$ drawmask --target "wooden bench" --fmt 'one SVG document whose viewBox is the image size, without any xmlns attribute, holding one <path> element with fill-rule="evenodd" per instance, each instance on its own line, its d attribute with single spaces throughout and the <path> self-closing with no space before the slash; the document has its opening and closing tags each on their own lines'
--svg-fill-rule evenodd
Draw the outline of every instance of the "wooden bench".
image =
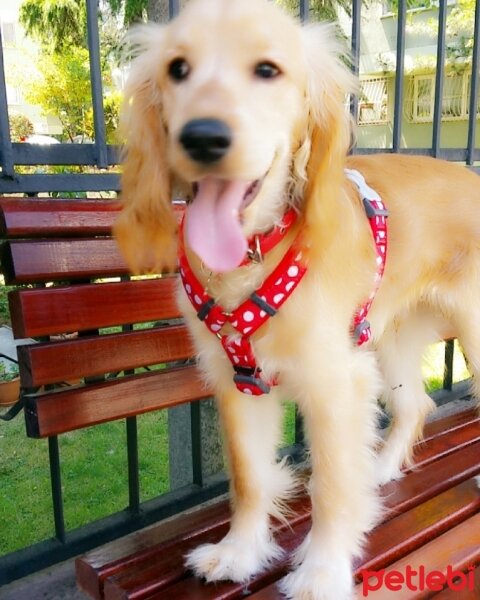
<svg viewBox="0 0 480 600">
<path fill-rule="evenodd" d="M 14 338 L 37 338 L 41 343 L 19 347 L 19 364 L 28 436 L 41 438 L 59 434 L 79 428 L 203 398 L 209 395 L 194 366 L 186 364 L 192 357 L 192 348 L 175 303 L 175 276 L 122 282 L 117 279 L 129 275 L 109 232 L 119 207 L 115 201 L 32 200 L 2 199 L 0 203 L 2 236 L 10 238 L 2 247 L 2 268 L 7 284 L 35 284 L 33 288 L 20 289 L 10 293 L 9 300 Z M 133 374 L 134 369 L 162 364 L 166 368 L 141 374 Z M 122 326 L 124 331 L 99 336 L 101 329 Z M 147 322 L 156 326 L 132 331 L 132 324 Z M 65 389 L 64 382 L 80 380 L 86 384 Z M 105 378 L 104 375 L 128 373 L 125 377 Z"/>
<path fill-rule="evenodd" d="M 118 206 L 117 202 L 1 199 L 0 204 L 3 234 L 7 239 L 2 248 L 2 263 L 7 283 L 36 285 L 11 292 L 10 303 L 14 336 L 36 338 L 40 342 L 19 348 L 22 391 L 28 435 L 39 438 L 204 398 L 208 394 L 191 360 L 192 348 L 174 302 L 175 277 L 118 281 L 109 278 L 127 278 L 126 268 L 109 233 Z M 464 572 L 468 582 L 475 581 L 475 590 L 454 591 L 445 586 L 434 598 L 480 598 L 480 491 L 474 476 L 480 475 L 480 420 L 473 408 L 427 425 L 425 440 L 416 450 L 416 469 L 409 471 L 401 481 L 387 484 L 382 490 L 387 510 L 384 522 L 370 534 L 364 557 L 355 565 L 359 597 L 363 597 L 362 570 L 404 571 L 407 567 L 446 572 L 448 567 Z M 249 597 L 255 600 L 280 599 L 276 583 L 288 570 L 287 557 L 244 586 L 227 582 L 208 585 L 194 578 L 183 566 L 184 553 L 201 543 L 218 541 L 228 529 L 229 505 L 224 499 L 160 523 L 109 544 L 77 559 L 77 584 L 93 598 L 143 600 L 163 599 L 222 600 Z M 301 541 L 310 527 L 310 505 L 306 494 L 293 502 L 289 526 L 275 523 L 277 539 L 289 554 Z M 375 600 L 394 597 L 408 599 L 433 597 L 424 591 L 404 589 L 393 593 L 385 585 L 367 595 Z M 139 368 L 162 364 L 163 368 L 149 372 L 134 372 Z M 132 329 L 132 323 L 155 323 L 146 329 Z M 123 331 L 104 334 L 103 328 L 123 326 Z M 65 383 L 79 380 L 81 384 L 65 387 Z M 62 340 L 51 336 L 75 334 Z"/>
</svg>

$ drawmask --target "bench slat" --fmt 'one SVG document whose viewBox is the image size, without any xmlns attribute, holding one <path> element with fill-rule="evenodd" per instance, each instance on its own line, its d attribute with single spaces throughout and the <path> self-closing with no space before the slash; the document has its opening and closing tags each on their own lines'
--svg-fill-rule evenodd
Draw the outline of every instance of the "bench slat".
<svg viewBox="0 0 480 600">
<path fill-rule="evenodd" d="M 417 571 L 423 566 L 426 574 L 433 571 L 439 571 L 446 575 L 447 571 L 447 566 L 451 566 L 453 570 L 463 571 L 471 565 L 477 564 L 480 560 L 480 512 L 467 520 L 411 553 L 406 557 L 390 565 L 388 569 L 405 573 L 408 566 Z M 368 597 L 372 600 L 415 600 L 428 597 L 424 590 L 410 590 L 405 586 L 400 590 L 390 590 L 383 586 L 377 591 L 370 591 Z M 360 598 L 363 584 L 357 584 L 357 592 Z"/>
<path fill-rule="evenodd" d="M 9 300 L 13 331 L 15 338 L 37 337 L 77 331 L 85 331 L 124 324 L 178 318 L 179 312 L 175 299 L 177 277 L 165 277 L 160 279 L 150 279 L 122 282 L 109 282 L 98 284 L 87 284 L 79 286 L 62 286 L 43 289 L 33 289 L 17 290 L 9 294 Z"/>
<path fill-rule="evenodd" d="M 410 554 L 403 559 L 391 565 L 389 569 L 401 570 L 405 571 L 406 565 L 417 566 L 424 565 L 427 573 L 437 569 L 446 572 L 447 564 L 451 564 L 455 569 L 462 570 L 480 559 L 480 514 L 477 514 L 441 536 Z M 369 592 L 368 598 L 372 600 L 418 600 L 431 596 L 425 596 L 424 592 L 417 592 L 403 589 L 402 591 L 389 591 L 384 589 Z M 272 583 L 267 587 L 249 596 L 250 600 L 283 600 L 276 583 Z M 168 600 L 185 600 L 194 597 L 199 600 L 206 600 L 207 596 L 197 594 L 193 596 L 183 596 L 171 594 L 168 589 Z M 356 585 L 357 596 L 361 599 L 363 583 Z M 143 600 L 160 600 L 161 595 L 150 595 Z M 225 598 L 222 596 L 209 596 L 213 598 Z"/>
<path fill-rule="evenodd" d="M 157 364 L 188 359 L 195 354 L 185 326 L 175 326 L 166 328 L 156 328 L 131 332 L 81 338 L 59 342 L 55 344 L 49 343 L 22 346 L 18 348 L 20 371 L 23 385 L 29 388 L 85 377 L 114 373 Z"/>
<path fill-rule="evenodd" d="M 120 202 L 113 200 L 93 200 L 45 199 L 39 200 L 35 199 L 2 198 L 0 202 L 0 234 L 4 237 L 50 237 L 70 235 L 80 236 L 105 235 L 110 235 L 111 229 L 120 208 Z"/>
<path fill-rule="evenodd" d="M 415 507 L 393 518 L 374 530 L 369 536 L 364 556 L 356 562 L 355 571 L 359 580 L 362 570 L 378 570 L 386 567 L 394 561 L 406 555 L 414 549 L 420 547 L 429 540 L 445 532 L 480 511 L 480 491 L 475 479 L 470 479 Z"/>
<path fill-rule="evenodd" d="M 170 407 L 178 404 L 205 398 L 211 395 L 208 391 L 196 367 L 184 367 L 123 378 L 118 380 L 61 391 L 37 395 L 25 395 L 25 414 L 28 436 L 37 438 L 50 436 L 116 419 L 137 415 L 157 409 Z"/>
<path fill-rule="evenodd" d="M 177 572 L 171 583 L 160 576 L 153 566 L 138 575 L 138 580 L 131 579 L 112 581 L 107 580 L 105 584 L 104 593 L 105 600 L 124 600 L 162 598 L 167 597 L 173 599 L 194 598 L 198 600 L 220 600 L 235 599 L 244 597 L 245 584 L 234 583 L 226 581 L 208 585 L 189 575 L 182 579 L 186 573 L 183 563 L 185 552 L 197 546 L 197 542 L 190 544 L 176 562 Z M 310 528 L 310 521 L 303 516 L 297 521 L 290 522 L 293 528 L 283 525 L 278 528 L 275 535 L 276 541 L 286 552 L 284 558 L 278 561 L 266 571 L 252 578 L 247 585 L 250 592 L 258 590 L 283 576 L 289 565 L 288 556 L 298 547 L 298 541 L 306 536 Z M 212 536 L 212 542 L 220 540 L 224 532 L 217 530 L 218 536 Z M 208 541 L 208 537 L 201 542 Z M 162 559 L 158 556 L 157 561 Z"/>
<path fill-rule="evenodd" d="M 431 422 L 426 424 L 423 435 L 423 440 L 419 443 L 421 444 L 435 437 L 444 435 L 458 427 L 462 427 L 467 424 L 479 419 L 479 411 L 474 408 L 471 408 Z"/>
<path fill-rule="evenodd" d="M 109 579 L 105 582 L 104 595 L 106 600 L 116 600 L 120 598 L 141 598 L 152 594 L 178 581 L 186 573 L 183 564 L 185 555 L 201 543 L 216 543 L 225 535 L 228 529 L 228 521 L 217 525 L 208 531 L 174 544 L 161 546 L 156 549 L 156 554 L 145 559 L 133 569 L 128 569 L 118 576 Z M 306 495 L 299 499 L 290 503 L 292 514 L 288 524 L 276 522 L 274 526 L 276 537 L 281 546 L 290 551 L 294 549 L 297 541 L 292 537 L 290 528 L 303 527 L 305 535 L 309 528 L 310 502 Z M 240 591 L 243 587 L 230 584 L 226 584 Z M 264 575 L 271 580 L 273 576 L 273 571 Z M 283 565 L 279 564 L 276 569 L 283 569 Z"/>
<path fill-rule="evenodd" d="M 383 485 L 382 492 L 386 508 L 395 508 L 395 510 L 403 512 L 462 482 L 480 473 L 480 442 L 476 442 L 456 452 L 411 472 L 408 476 L 397 482 L 393 481 Z M 408 485 L 402 483 L 408 481 Z"/>
<path fill-rule="evenodd" d="M 91 552 L 87 555 L 76 559 L 77 584 L 87 593 L 97 600 L 101 599 L 103 595 L 103 582 L 109 577 L 129 571 L 139 565 L 153 561 L 159 553 L 163 553 L 170 547 L 229 522 L 230 516 L 230 505 L 227 499 L 211 505 L 177 517 L 164 523 L 161 522 L 145 530 L 116 541 Z"/>
<path fill-rule="evenodd" d="M 81 280 L 105 277 L 114 277 L 128 274 L 128 270 L 115 241 L 110 238 L 98 238 L 96 239 L 17 241 L 6 242 L 2 247 L 2 266 L 6 283 L 13 284 L 40 283 L 54 281 L 67 281 Z"/>
<path fill-rule="evenodd" d="M 415 449 L 415 469 L 450 454 L 455 451 L 476 441 L 480 440 L 480 416 L 478 419 L 460 427 L 454 429 L 446 435 L 434 437 L 427 446 L 424 442 L 420 442 Z M 412 469 L 405 469 L 406 472 Z"/>
</svg>

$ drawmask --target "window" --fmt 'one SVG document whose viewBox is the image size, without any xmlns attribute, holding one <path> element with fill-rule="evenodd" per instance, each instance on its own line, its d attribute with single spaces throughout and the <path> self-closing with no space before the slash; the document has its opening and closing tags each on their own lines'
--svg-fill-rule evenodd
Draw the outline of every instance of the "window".
<svg viewBox="0 0 480 600">
<path fill-rule="evenodd" d="M 432 120 L 433 116 L 434 96 L 435 87 L 434 82 L 434 78 L 431 76 L 420 76 L 414 78 L 414 105 L 413 120 L 417 122 L 423 122 Z"/>
<path fill-rule="evenodd" d="M 358 121 L 360 125 L 365 124 L 379 124 L 388 122 L 388 78 L 384 77 L 373 77 L 362 79 L 360 83 L 359 116 Z"/>
<path fill-rule="evenodd" d="M 8 105 L 12 105 L 21 104 L 22 99 L 21 98 L 21 93 L 19 89 L 11 85 L 7 84 L 6 85 L 6 89 L 7 101 Z"/>
<path fill-rule="evenodd" d="M 15 23 L 11 22 L 2 22 L 1 25 L 2 43 L 3 41 L 4 46 L 14 46 L 16 42 L 16 32 Z"/>
<path fill-rule="evenodd" d="M 466 89 L 466 104 L 467 102 L 466 110 L 467 118 L 470 113 L 469 112 L 470 103 L 471 83 L 471 75 L 469 72 L 467 76 Z M 476 101 L 477 111 L 477 117 L 480 117 L 480 91 L 477 95 Z"/>
<path fill-rule="evenodd" d="M 433 121 L 435 96 L 435 73 L 424 75 L 415 75 L 409 79 L 405 103 L 405 117 L 412 122 L 429 122 Z M 441 114 L 442 120 L 464 120 L 468 118 L 468 114 L 470 82 L 470 73 L 449 73 L 445 75 L 443 85 L 443 94 L 441 106 Z"/>
</svg>

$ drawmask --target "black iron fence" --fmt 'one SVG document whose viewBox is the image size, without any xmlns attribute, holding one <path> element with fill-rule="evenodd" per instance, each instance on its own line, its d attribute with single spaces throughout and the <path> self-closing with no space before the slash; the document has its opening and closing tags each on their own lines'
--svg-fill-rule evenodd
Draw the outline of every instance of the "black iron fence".
<svg viewBox="0 0 480 600">
<path fill-rule="evenodd" d="M 0 42 L 0 195 L 69 191 L 76 192 L 119 191 L 119 175 L 111 170 L 118 162 L 118 148 L 106 142 L 98 18 L 98 0 L 86 0 L 94 133 L 94 142 L 90 144 L 58 144 L 46 146 L 11 142 L 3 54 L 3 46 Z M 138 444 L 135 418 L 127 420 L 127 439 L 130 504 L 126 512 L 114 515 L 73 532 L 65 532 L 61 496 L 54 494 L 60 487 L 60 455 L 56 440 L 49 440 L 52 489 L 54 493 L 53 517 L 55 538 L 0 558 L 0 584 L 57 561 L 180 510 L 202 500 L 213 491 L 220 493 L 226 489 L 225 477 L 221 474 L 210 484 L 208 495 L 198 472 L 198 457 L 195 453 L 201 433 L 198 408 L 193 406 L 171 416 L 176 420 L 176 427 L 183 429 L 189 441 L 189 450 L 183 454 L 190 480 L 194 487 L 180 488 L 140 506 L 138 486 Z M 385 148 L 362 148 L 354 151 L 364 153 L 372 153 L 381 151 L 426 154 L 464 163 L 477 170 L 480 159 L 480 150 L 475 144 L 478 113 L 480 15 L 480 0 L 476 2 L 468 106 L 468 135 L 465 147 L 443 148 L 440 141 L 442 122 L 442 105 L 445 70 L 447 0 L 438 0 L 438 19 L 437 67 L 435 77 L 435 88 L 431 145 L 413 149 L 402 146 L 403 109 L 405 92 L 406 0 L 398 0 L 397 13 L 396 62 L 394 104 L 391 143 Z M 351 45 L 354 68 L 358 74 L 361 54 L 361 26 L 362 0 L 353 0 L 351 8 Z M 55 165 L 90 166 L 92 172 L 56 174 L 40 173 L 23 173 L 20 166 Z M 445 357 L 446 373 L 442 394 L 445 400 L 452 389 L 451 371 L 453 358 L 452 345 L 448 343 Z M 305 22 L 312 12 L 308 0 L 300 0 L 297 15 Z M 303 441 L 300 420 L 297 419 L 295 439 L 297 453 Z M 174 16 L 179 10 L 179 0 L 169 0 L 170 15 Z M 353 98 L 351 104 L 353 113 L 358 114 L 359 98 Z"/>
</svg>

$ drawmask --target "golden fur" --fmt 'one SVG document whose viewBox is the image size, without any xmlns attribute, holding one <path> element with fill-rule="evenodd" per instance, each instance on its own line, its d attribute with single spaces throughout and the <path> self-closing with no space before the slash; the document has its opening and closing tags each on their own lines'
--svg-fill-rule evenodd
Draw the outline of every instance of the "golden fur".
<svg viewBox="0 0 480 600">
<path fill-rule="evenodd" d="M 208 290 L 227 310 L 235 307 L 261 283 L 285 251 L 299 227 L 308 264 L 308 273 L 281 311 L 254 336 L 255 353 L 266 375 L 280 374 L 281 385 L 262 398 L 250 398 L 237 391 L 232 382 L 232 369 L 216 337 L 199 321 L 182 290 L 178 297 L 198 350 L 200 366 L 216 392 L 229 457 L 234 511 L 230 532 L 219 544 L 202 546 L 189 555 L 188 564 L 206 580 L 227 579 L 245 581 L 281 553 L 269 531 L 269 515 L 280 515 L 282 502 L 296 489 L 292 469 L 276 462 L 275 451 L 281 436 L 281 399 L 294 398 L 303 414 L 311 450 L 313 521 L 312 530 L 295 556 L 296 568 L 282 583 L 285 596 L 297 600 L 343 600 L 352 596 L 351 559 L 361 551 L 363 537 L 379 516 L 376 484 L 398 476 L 433 404 L 424 391 L 418 363 L 425 345 L 451 328 L 458 334 L 475 375 L 480 368 L 480 190 L 478 177 L 465 168 L 428 158 L 387 155 L 347 158 L 351 132 L 343 100 L 356 84 L 342 60 L 329 26 L 300 27 L 266 0 L 191 0 L 181 15 L 166 27 L 150 26 L 133 34 L 139 51 L 132 68 L 126 94 L 124 125 L 127 147 L 122 184 L 124 209 L 115 229 L 119 242 L 133 271 L 174 267 L 176 247 L 176 222 L 169 205 L 172 194 L 181 189 L 189 196 L 192 183 L 207 175 L 228 179 L 255 180 L 265 176 L 258 195 L 242 215 L 245 236 L 270 229 L 290 204 L 296 205 L 301 216 L 295 230 L 262 262 L 211 277 Z M 357 189 L 344 175 L 345 166 L 358 169 L 390 209 L 388 256 L 385 275 L 369 316 L 374 337 L 369 349 L 355 347 L 349 335 L 352 315 L 371 293 L 375 270 L 375 249 Z M 205 166 L 191 159 L 178 142 L 179 132 L 189 120 L 213 116 L 230 125 L 235 141 L 223 159 Z M 376 398 L 382 393 L 394 416 L 390 437 L 376 458 Z M 281 77 L 262 82 L 251 75 L 254 64 L 267 60 L 281 67 Z M 168 79 L 168 64 L 180 56 L 192 67 L 189 77 L 180 82 Z M 199 279 L 206 283 L 207 277 L 198 258 L 189 250 L 190 261 Z"/>
</svg>

